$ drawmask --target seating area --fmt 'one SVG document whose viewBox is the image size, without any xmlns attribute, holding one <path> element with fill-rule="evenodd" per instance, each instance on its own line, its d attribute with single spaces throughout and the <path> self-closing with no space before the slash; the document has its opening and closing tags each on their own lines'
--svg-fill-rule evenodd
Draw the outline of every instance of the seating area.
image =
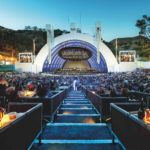
<svg viewBox="0 0 150 150">
<path fill-rule="evenodd" d="M 52 119 L 52 117 L 55 112 L 59 106 L 62 102 L 63 100 L 66 96 L 68 92 L 69 88 L 67 89 L 65 89 L 62 91 L 54 93 L 56 94 L 50 97 L 20 97 L 17 99 L 15 100 L 18 102 L 24 102 L 31 103 L 35 102 L 38 103 L 42 103 L 43 105 L 43 117 L 47 118 Z"/>
<path fill-rule="evenodd" d="M 110 117 L 110 103 L 124 102 L 128 102 L 128 97 L 102 97 L 88 90 L 83 87 L 82 88 L 82 89 L 87 96 L 95 107 L 98 112 L 100 113 L 101 117 L 101 121 L 104 122 L 109 122 L 111 118 Z"/>
<path fill-rule="evenodd" d="M 120 150 L 124 149 L 131 150 L 138 149 L 135 142 L 130 142 L 130 131 L 133 138 L 136 138 L 139 143 L 139 150 L 143 149 L 148 150 L 148 140 L 145 139 L 149 136 L 149 123 L 137 117 L 141 103 L 143 102 L 145 106 L 143 106 L 145 111 L 150 108 L 150 95 L 149 91 L 150 79 L 150 74 L 122 73 L 108 73 L 85 75 L 63 75 L 41 74 L 37 74 L 25 73 L 21 74 L 17 73 L 1 73 L 0 84 L 0 109 L 0 113 L 3 114 L 5 109 L 7 114 L 16 113 L 22 113 L 24 114 L 5 126 L 0 127 L 2 138 L 4 150 L 9 150 L 10 148 L 7 143 L 11 139 L 15 132 L 17 132 L 16 137 L 11 145 L 12 149 L 16 149 L 47 150 L 51 149 L 64 150 L 75 149 L 84 150 L 100 150 L 104 149 L 113 150 Z M 19 131 L 25 138 L 31 135 L 29 141 L 22 144 L 23 138 L 19 139 L 20 143 L 14 144 L 20 136 Z M 7 135 L 11 137 L 6 140 L 4 131 L 8 131 Z M 26 132 L 26 133 L 20 132 L 23 126 Z M 99 94 L 99 90 L 104 90 L 103 94 Z M 114 88 L 114 95 L 110 94 Z M 126 88 L 126 92 L 122 92 L 124 88 Z M 1 115 L 1 121 L 3 121 L 3 115 Z M 14 130 L 3 130 L 5 128 Z M 138 81 L 134 79 L 135 77 L 139 79 Z M 136 136 L 140 135 L 140 137 L 136 137 Z"/>
<path fill-rule="evenodd" d="M 150 0 L 134 1 L 128 0 L 124 1 L 88 0 L 23 0 L 0 0 L 0 150 L 150 150 L 150 15 L 146 13 L 150 11 Z"/>
</svg>

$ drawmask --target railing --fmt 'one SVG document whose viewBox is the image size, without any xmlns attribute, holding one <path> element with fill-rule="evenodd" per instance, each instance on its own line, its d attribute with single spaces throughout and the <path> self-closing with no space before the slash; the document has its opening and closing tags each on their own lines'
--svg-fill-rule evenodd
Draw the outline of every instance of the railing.
<svg viewBox="0 0 150 150">
<path fill-rule="evenodd" d="M 149 125 L 145 124 L 144 121 L 143 121 L 136 116 L 130 113 L 129 111 L 137 111 L 140 103 L 136 103 L 116 104 L 118 103 L 114 104 L 112 102 L 111 107 L 112 129 L 113 131 L 117 136 L 127 150 L 149 150 L 150 148 L 149 144 L 150 134 L 150 129 Z"/>
<path fill-rule="evenodd" d="M 61 103 L 62 103 L 64 99 L 67 95 L 67 94 L 71 87 L 68 87 L 68 89 L 66 89 L 57 93 L 58 94 L 51 96 L 53 97 L 48 98 L 42 97 L 35 98 L 37 97 L 26 97 L 25 99 L 25 97 L 17 99 L 16 101 L 19 102 L 37 103 L 42 103 L 43 105 L 43 117 L 49 118 L 52 119 L 52 117 Z"/>
<path fill-rule="evenodd" d="M 16 150 L 25 150 L 30 149 L 33 143 L 33 141 L 41 135 L 42 127 L 42 104 L 20 103 L 10 103 L 9 102 L 8 107 L 9 112 L 15 111 L 16 112 L 23 112 L 24 114 L 6 126 L 1 128 L 0 131 L 0 149 L 3 150 L 11 150 L 9 149 Z"/>
<path fill-rule="evenodd" d="M 141 102 L 139 101 L 144 100 L 145 103 L 148 108 L 150 108 L 150 93 L 146 93 L 134 91 L 130 91 L 129 94 L 129 99 L 131 99 L 131 101 L 136 100 L 134 101 L 138 101 Z"/>
<path fill-rule="evenodd" d="M 85 94 L 89 99 L 95 107 L 100 114 L 101 109 L 100 106 L 100 101 L 101 97 L 95 93 L 93 93 L 85 88 L 86 87 L 82 87 L 82 89 Z"/>
<path fill-rule="evenodd" d="M 110 119 L 110 103 L 123 102 L 128 102 L 128 98 L 126 97 L 102 97 L 98 95 L 95 93 L 93 93 L 85 88 L 85 87 L 82 86 L 82 89 L 85 94 L 89 99 L 92 103 L 96 109 L 101 115 L 101 120 L 103 121 L 107 121 L 105 120 Z"/>
<path fill-rule="evenodd" d="M 67 93 L 67 89 L 63 90 L 62 92 L 58 93 L 55 95 L 51 97 L 52 113 L 51 111 L 52 114 L 56 112 L 57 109 L 67 95 L 68 91 Z"/>
</svg>

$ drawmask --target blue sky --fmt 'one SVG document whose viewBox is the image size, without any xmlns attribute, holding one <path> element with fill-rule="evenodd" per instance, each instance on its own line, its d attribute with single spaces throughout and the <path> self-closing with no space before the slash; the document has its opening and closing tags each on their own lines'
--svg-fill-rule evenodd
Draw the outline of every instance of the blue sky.
<svg viewBox="0 0 150 150">
<path fill-rule="evenodd" d="M 0 25 L 8 28 L 15 29 L 24 29 L 24 27 L 28 25 L 32 26 L 36 26 L 44 28 L 46 24 L 51 24 L 55 29 L 59 28 L 63 30 L 64 29 L 69 30 L 69 23 L 67 22 L 72 22 L 76 23 L 79 28 L 80 26 L 80 15 L 81 17 L 81 28 L 84 33 L 94 34 L 95 22 L 100 21 L 102 26 L 102 33 L 103 39 L 109 41 L 115 38 L 122 37 L 127 37 L 134 36 L 138 35 L 138 30 L 135 26 L 136 20 L 141 18 L 144 13 L 150 16 L 150 0 L 0 0 Z"/>
</svg>

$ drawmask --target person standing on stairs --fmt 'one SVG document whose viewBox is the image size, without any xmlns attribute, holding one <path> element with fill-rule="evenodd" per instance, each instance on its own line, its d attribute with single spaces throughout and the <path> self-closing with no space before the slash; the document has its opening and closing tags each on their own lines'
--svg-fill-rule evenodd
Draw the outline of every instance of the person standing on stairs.
<svg viewBox="0 0 150 150">
<path fill-rule="evenodd" d="M 74 91 L 77 91 L 77 80 L 74 80 L 73 85 Z"/>
</svg>

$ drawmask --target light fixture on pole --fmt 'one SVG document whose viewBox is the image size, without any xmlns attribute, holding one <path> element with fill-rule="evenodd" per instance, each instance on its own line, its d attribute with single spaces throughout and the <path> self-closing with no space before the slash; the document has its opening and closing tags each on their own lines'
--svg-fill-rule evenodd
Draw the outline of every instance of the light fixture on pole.
<svg viewBox="0 0 150 150">
<path fill-rule="evenodd" d="M 47 35 L 47 39 L 48 53 L 48 58 L 49 64 L 51 64 L 52 58 L 52 56 L 51 58 L 52 53 L 51 49 L 54 38 L 54 31 L 51 26 L 52 25 L 47 24 L 46 27 Z"/>
<path fill-rule="evenodd" d="M 33 38 L 33 64 L 34 62 L 35 56 L 36 44 L 35 45 L 36 38 Z"/>
<path fill-rule="evenodd" d="M 118 42 L 117 38 L 115 42 L 116 54 L 116 58 L 117 60 L 117 56 L 118 46 Z"/>
<path fill-rule="evenodd" d="M 100 61 L 100 51 L 101 37 L 101 27 L 100 22 L 97 22 L 96 25 L 96 37 L 97 51 L 97 62 L 99 65 Z"/>
</svg>

